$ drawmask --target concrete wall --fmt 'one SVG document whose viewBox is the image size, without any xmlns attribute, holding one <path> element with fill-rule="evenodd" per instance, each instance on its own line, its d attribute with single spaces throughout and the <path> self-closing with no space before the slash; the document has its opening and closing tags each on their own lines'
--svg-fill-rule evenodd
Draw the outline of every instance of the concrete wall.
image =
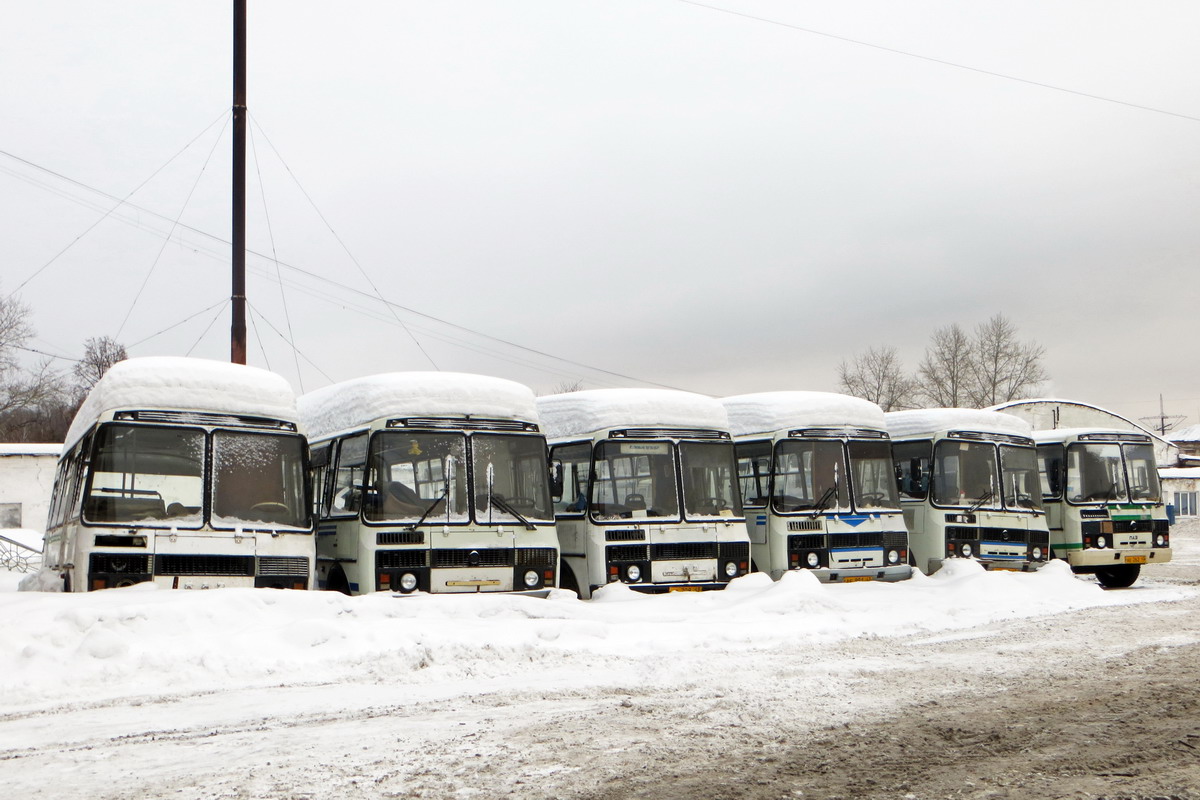
<svg viewBox="0 0 1200 800">
<path fill-rule="evenodd" d="M 44 532 L 60 447 L 55 445 L 2 444 L 0 448 L 0 529 L 21 528 Z"/>
</svg>

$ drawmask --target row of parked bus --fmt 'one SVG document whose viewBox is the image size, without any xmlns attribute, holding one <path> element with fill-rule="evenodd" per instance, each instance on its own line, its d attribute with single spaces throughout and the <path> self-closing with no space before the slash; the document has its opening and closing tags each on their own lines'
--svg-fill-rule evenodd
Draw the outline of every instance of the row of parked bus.
<svg viewBox="0 0 1200 800">
<path fill-rule="evenodd" d="M 365 593 L 546 592 L 553 587 L 571 588 L 583 598 L 612 582 L 645 592 L 717 590 L 747 572 L 809 571 L 824 582 L 895 581 L 940 568 L 948 558 L 974 558 L 989 569 L 1034 570 L 1055 556 L 1111 587 L 1131 585 L 1143 564 L 1166 562 L 1172 553 L 1150 437 L 1129 431 L 1059 430 L 1034 433 L 1017 417 L 991 411 L 938 409 L 885 413 L 866 400 L 821 392 L 772 392 L 717 399 L 671 390 L 612 389 L 538 397 L 519 383 L 484 376 L 442 373 L 396 373 L 351 380 L 296 398 L 282 377 L 255 368 L 194 359 L 148 358 L 117 363 L 89 394 L 70 430 L 57 471 L 45 540 L 44 563 L 74 592 L 152 581 L 165 588 L 272 587 Z"/>
</svg>

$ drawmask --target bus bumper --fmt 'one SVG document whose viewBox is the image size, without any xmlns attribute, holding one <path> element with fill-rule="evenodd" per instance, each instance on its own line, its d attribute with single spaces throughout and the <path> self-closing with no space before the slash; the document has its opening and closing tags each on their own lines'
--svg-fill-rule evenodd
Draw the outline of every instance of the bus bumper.
<svg viewBox="0 0 1200 800">
<path fill-rule="evenodd" d="M 836 569 L 823 568 L 819 569 L 795 568 L 794 572 L 809 572 L 816 576 L 821 583 L 843 583 L 877 581 L 886 582 L 895 582 L 909 579 L 912 574 L 913 568 L 906 564 L 886 567 L 875 567 Z"/>
<path fill-rule="evenodd" d="M 1091 548 L 1082 550 L 1070 551 L 1066 554 L 1066 559 L 1072 570 L 1078 573 L 1090 573 L 1099 568 L 1137 564 L 1142 565 L 1164 563 L 1172 561 L 1172 547 L 1161 548 L 1115 549 L 1107 548 L 1103 549 Z"/>
</svg>

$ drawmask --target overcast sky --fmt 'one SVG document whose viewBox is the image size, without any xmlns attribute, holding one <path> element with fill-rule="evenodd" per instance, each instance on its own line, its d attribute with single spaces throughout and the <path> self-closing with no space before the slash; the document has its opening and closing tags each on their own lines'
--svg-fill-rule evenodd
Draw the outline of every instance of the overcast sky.
<svg viewBox="0 0 1200 800">
<path fill-rule="evenodd" d="M 544 393 L 579 379 L 588 388 L 649 382 L 718 395 L 778 389 L 837 390 L 837 363 L 873 345 L 893 344 L 914 369 L 934 328 L 955 321 L 967 329 L 1000 312 L 1046 349 L 1047 395 L 1093 402 L 1137 419 L 1157 412 L 1160 392 L 1169 414 L 1200 415 L 1196 266 L 1200 245 L 1200 5 L 1188 2 L 800 2 L 796 0 L 711 0 L 722 11 L 679 0 L 421 0 L 339 3 L 249 0 L 249 105 L 252 118 L 248 226 L 251 318 L 249 361 L 279 371 L 300 391 L 373 372 L 433 368 L 508 376 Z M 8 3 L 0 52 L 0 236 L 5 243 L 0 288 L 29 304 L 40 350 L 77 358 L 87 336 L 116 336 L 135 355 L 229 356 L 231 3 L 208 0 Z M 123 209 L 105 213 L 154 174 Z M 386 307 L 375 294 L 433 319 Z"/>
</svg>

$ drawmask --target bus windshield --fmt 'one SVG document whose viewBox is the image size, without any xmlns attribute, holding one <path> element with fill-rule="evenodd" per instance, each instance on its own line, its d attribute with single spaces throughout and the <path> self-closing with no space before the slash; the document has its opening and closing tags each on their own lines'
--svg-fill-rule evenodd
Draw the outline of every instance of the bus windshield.
<svg viewBox="0 0 1200 800">
<path fill-rule="evenodd" d="M 1002 505 L 999 495 L 995 445 L 988 442 L 973 442 L 953 440 L 941 440 L 935 445 L 932 484 L 932 500 L 936 505 L 999 509 Z"/>
<path fill-rule="evenodd" d="M 743 512 L 735 480 L 735 469 L 733 444 L 726 442 L 681 442 L 679 446 L 685 515 L 690 519 L 705 517 L 741 517 Z"/>
<path fill-rule="evenodd" d="M 1067 466 L 1067 497 L 1072 503 L 1100 503 L 1125 501 L 1128 496 L 1121 456 L 1121 446 L 1117 444 L 1088 443 L 1071 445 L 1068 449 Z"/>
<path fill-rule="evenodd" d="M 1131 499 L 1157 503 L 1161 501 L 1161 491 L 1153 445 L 1148 444 L 1127 444 L 1123 446 L 1129 482 Z"/>
<path fill-rule="evenodd" d="M 309 527 L 308 504 L 305 498 L 304 463 L 304 443 L 302 437 L 239 431 L 219 430 L 213 433 L 213 527 L 228 528 L 249 524 L 267 524 L 301 528 Z"/>
<path fill-rule="evenodd" d="M 802 511 L 849 511 L 842 447 L 841 441 L 814 441 L 788 440 L 778 443 L 775 453 L 773 503 L 776 511 L 783 513 Z"/>
<path fill-rule="evenodd" d="M 371 522 L 415 522 L 419 520 L 462 523 L 468 521 L 466 457 L 466 436 L 462 433 L 425 433 L 384 431 L 371 438 L 367 484 L 372 489 L 363 511 L 364 519 Z"/>
<path fill-rule="evenodd" d="M 1011 509 L 1040 510 L 1042 491 L 1037 469 L 1035 448 L 1024 446 L 1000 445 L 1000 456 L 1004 502 L 1005 507 Z"/>
<path fill-rule="evenodd" d="M 163 527 L 173 526 L 199 528 L 203 523 L 205 432 L 199 429 L 108 424 L 100 427 L 97 436 L 83 511 L 83 519 L 90 523 L 138 524 Z"/>
<path fill-rule="evenodd" d="M 847 444 L 854 504 L 856 510 L 863 511 L 883 509 L 898 509 L 899 505 L 891 455 L 890 443 L 886 440 L 851 440 Z"/>
<path fill-rule="evenodd" d="M 661 519 L 678 519 L 679 509 L 675 465 L 675 451 L 670 441 L 628 441 L 604 440 L 595 448 L 593 477 L 589 505 L 591 516 L 600 521 L 634 517 Z"/>
<path fill-rule="evenodd" d="M 474 503 L 476 519 L 479 523 L 534 521 L 553 521 L 553 512 L 549 489 L 549 477 L 545 439 L 539 436 L 518 436 L 475 433 L 470 440 L 474 481 Z"/>
</svg>

